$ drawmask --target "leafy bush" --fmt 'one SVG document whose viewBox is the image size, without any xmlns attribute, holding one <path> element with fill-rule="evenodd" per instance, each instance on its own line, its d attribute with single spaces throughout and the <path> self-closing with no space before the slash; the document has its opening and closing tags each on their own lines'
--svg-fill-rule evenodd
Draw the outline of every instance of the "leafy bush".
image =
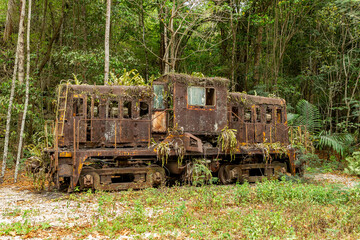
<svg viewBox="0 0 360 240">
<path fill-rule="evenodd" d="M 113 85 L 122 85 L 131 86 L 146 85 L 145 80 L 136 69 L 131 69 L 133 70 L 127 71 L 125 68 L 123 74 L 119 77 L 117 77 L 114 73 L 110 72 L 111 80 L 110 84 Z"/>
<path fill-rule="evenodd" d="M 359 175 L 360 177 L 360 151 L 355 151 L 357 152 L 353 152 L 352 156 L 347 157 L 346 160 L 348 162 L 348 166 L 345 170 L 344 172 L 348 174 Z"/>
</svg>

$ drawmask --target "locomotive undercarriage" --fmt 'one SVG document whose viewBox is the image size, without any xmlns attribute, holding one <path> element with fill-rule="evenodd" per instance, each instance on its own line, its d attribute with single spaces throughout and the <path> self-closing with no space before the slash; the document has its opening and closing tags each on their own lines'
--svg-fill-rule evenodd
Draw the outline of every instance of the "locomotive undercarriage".
<svg viewBox="0 0 360 240">
<path fill-rule="evenodd" d="M 59 152 L 59 156 L 68 156 L 58 158 L 58 170 L 54 175 L 55 186 L 62 189 L 67 188 L 69 192 L 74 191 L 77 187 L 81 190 L 91 189 L 102 190 L 116 190 L 139 189 L 151 187 L 157 187 L 176 182 L 183 183 L 194 183 L 195 177 L 199 178 L 203 178 L 204 182 L 209 182 L 211 176 L 217 178 L 220 184 L 228 184 L 260 181 L 265 178 L 270 179 L 276 179 L 285 174 L 289 174 L 293 172 L 292 166 L 293 161 L 289 159 L 290 154 L 284 157 L 277 153 L 272 153 L 268 155 L 268 161 L 264 161 L 264 156 L 260 150 L 257 151 L 253 150 L 250 156 L 249 153 L 236 154 L 232 162 L 230 156 L 225 154 L 219 154 L 215 148 L 207 151 L 215 154 L 202 155 L 193 153 L 185 156 L 180 164 L 177 156 L 173 155 L 169 157 L 168 162 L 163 165 L 156 157 L 156 153 L 148 149 L 138 150 L 137 151 L 147 152 L 147 154 L 129 157 L 130 149 L 127 153 L 122 150 L 123 156 L 116 155 L 113 150 L 104 149 L 91 151 L 85 150 L 76 152 L 77 160 L 73 161 L 74 152 L 69 151 Z M 211 173 L 195 171 L 196 164 L 200 164 L 206 167 Z M 194 161 L 194 159 L 201 159 L 201 161 Z M 134 150 L 130 151 L 135 155 Z"/>
</svg>

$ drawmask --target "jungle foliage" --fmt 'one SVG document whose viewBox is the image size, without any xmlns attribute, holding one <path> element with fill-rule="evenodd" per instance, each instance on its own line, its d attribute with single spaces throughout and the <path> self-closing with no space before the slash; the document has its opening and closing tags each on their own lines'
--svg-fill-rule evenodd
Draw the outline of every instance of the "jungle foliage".
<svg viewBox="0 0 360 240">
<path fill-rule="evenodd" d="M 273 94 L 286 99 L 289 112 L 295 114 L 291 123 L 295 125 L 307 125 L 318 148 L 331 148 L 345 156 L 359 148 L 360 106 L 360 0 L 263 0 L 259 1 L 249 0 L 202 0 L 198 1 L 170 0 L 113 0 L 111 8 L 110 57 L 111 84 L 145 84 L 164 73 L 175 72 L 230 78 L 231 90 L 267 96 Z M 54 117 L 56 87 L 63 79 L 75 78 L 82 83 L 102 85 L 104 80 L 104 46 L 106 1 L 100 0 L 40 0 L 35 2 L 32 11 L 31 38 L 31 69 L 30 98 L 25 141 L 27 145 L 36 144 L 44 139 L 44 121 Z M 16 48 L 21 0 L 14 0 L 14 9 L 8 9 L 8 1 L 0 1 L 0 145 L 3 141 L 6 115 Z M 24 103 L 25 84 L 17 83 L 10 137 L 10 159 L 14 159 Z M 11 18 L 6 17 L 10 10 Z M 11 34 L 7 38 L 5 32 Z"/>
</svg>

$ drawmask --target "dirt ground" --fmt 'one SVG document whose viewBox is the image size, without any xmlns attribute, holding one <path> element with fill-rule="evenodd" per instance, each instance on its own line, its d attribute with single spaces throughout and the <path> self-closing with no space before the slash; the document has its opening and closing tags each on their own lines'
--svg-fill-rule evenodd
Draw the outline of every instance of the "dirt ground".
<svg viewBox="0 0 360 240">
<path fill-rule="evenodd" d="M 13 184 L 10 177 L 4 184 L 0 185 L 0 225 L 13 224 L 26 221 L 32 225 L 41 224 L 47 224 L 47 227 L 36 230 L 24 235 L 19 236 L 15 231 L 9 232 L 7 236 L 0 236 L 0 240 L 5 239 L 22 239 L 26 238 L 33 239 L 79 239 L 78 233 L 90 226 L 94 220 L 94 214 L 100 205 L 95 201 L 75 201 L 70 194 L 44 191 L 40 192 L 35 190 L 32 184 L 32 179 L 23 174 L 20 176 L 21 181 L 16 184 Z M 307 174 L 304 178 L 316 181 L 323 181 L 340 184 L 346 188 L 350 188 L 354 187 L 360 183 L 360 179 L 355 177 L 348 176 L 341 174 L 325 173 L 327 174 Z M 94 232 L 84 238 L 86 239 L 102 239 L 107 238 Z M 132 237 L 123 236 L 117 239 L 132 239 Z"/>
</svg>

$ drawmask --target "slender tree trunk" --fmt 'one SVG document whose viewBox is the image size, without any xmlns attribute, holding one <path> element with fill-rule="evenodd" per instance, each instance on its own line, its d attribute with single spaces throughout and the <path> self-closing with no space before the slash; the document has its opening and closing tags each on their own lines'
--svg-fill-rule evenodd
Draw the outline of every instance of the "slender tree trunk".
<svg viewBox="0 0 360 240">
<path fill-rule="evenodd" d="M 7 14 L 6 19 L 4 32 L 3 37 L 3 41 L 6 42 L 8 41 L 12 33 L 13 29 L 13 22 L 15 6 L 15 0 L 8 0 Z"/>
<path fill-rule="evenodd" d="M 221 45 L 220 50 L 221 48 L 221 53 L 220 58 L 222 63 L 226 63 L 227 61 L 227 31 L 225 29 L 225 24 L 221 22 L 220 21 L 219 25 L 221 40 Z"/>
<path fill-rule="evenodd" d="M 40 54 L 39 53 L 41 47 L 40 46 L 44 41 L 45 32 L 46 16 L 47 14 L 48 0 L 45 0 L 43 6 L 43 16 L 41 26 L 39 41 L 37 44 L 37 48 L 35 66 L 39 65 L 38 64 Z M 36 7 L 36 4 L 35 5 Z"/>
<path fill-rule="evenodd" d="M 105 73 L 104 80 L 104 84 L 107 85 L 109 84 L 109 47 L 110 25 L 111 7 L 111 0 L 107 0 L 107 4 L 106 19 L 105 38 L 105 66 L 104 75 Z"/>
<path fill-rule="evenodd" d="M 11 113 L 14 95 L 15 89 L 15 84 L 18 66 L 18 58 L 20 46 L 20 36 L 18 36 L 17 48 L 16 52 L 14 68 L 12 81 L 10 95 L 8 110 L 7 115 L 6 130 L 5 134 L 4 149 L 2 166 L 2 170 L 0 178 L 0 183 L 3 183 L 6 167 L 8 151 L 9 139 L 10 131 Z M 19 32 L 23 32 L 23 26 L 24 18 L 25 14 L 26 0 L 23 0 L 23 4 L 21 6 L 21 10 L 19 24 Z"/>
<path fill-rule="evenodd" d="M 171 44 L 172 45 L 168 46 L 170 49 L 170 54 L 167 55 L 170 55 L 170 59 L 168 61 L 167 65 L 170 65 L 170 70 L 171 72 L 175 72 L 176 57 L 175 54 L 175 36 L 176 38 L 175 33 L 176 35 L 174 28 L 174 20 L 176 12 L 176 2 L 177 1 L 173 0 L 173 4 L 171 13 L 170 24 L 169 23 L 170 27 L 169 28 L 171 32 L 170 31 L 171 36 L 169 44 Z"/>
<path fill-rule="evenodd" d="M 163 60 L 164 64 L 164 74 L 170 73 L 169 72 L 169 56 L 168 45 L 167 30 L 165 26 L 164 28 L 164 46 L 165 48 Z"/>
<path fill-rule="evenodd" d="M 143 0 L 141 0 L 141 15 L 140 13 L 141 21 L 140 21 L 142 28 L 142 37 L 143 45 L 146 46 L 145 35 L 146 32 L 145 31 L 144 15 L 144 5 Z M 144 51 L 145 57 L 145 78 L 147 82 L 149 78 L 148 73 L 148 55 L 147 57 L 148 52 L 147 51 L 145 47 Z"/>
<path fill-rule="evenodd" d="M 158 13 L 159 27 L 160 40 L 159 57 L 160 55 L 159 62 L 159 68 L 161 73 L 164 73 L 165 71 L 165 65 L 163 60 L 165 53 L 166 46 L 165 45 L 165 41 L 166 41 L 164 33 L 165 33 L 165 28 L 163 20 L 164 10 L 160 5 L 159 7 Z"/>
<path fill-rule="evenodd" d="M 261 48 L 263 32 L 263 26 L 259 26 L 258 29 L 257 35 L 255 52 L 254 63 L 254 86 L 258 85 L 259 83 L 260 77 L 259 68 L 260 64 Z"/>
<path fill-rule="evenodd" d="M 27 31 L 27 59 L 26 80 L 26 88 L 25 101 L 24 110 L 22 118 L 20 134 L 18 149 L 16 163 L 14 179 L 14 182 L 17 182 L 17 178 L 18 174 L 19 164 L 22 151 L 23 139 L 25 124 L 29 99 L 29 84 L 30 64 L 30 32 L 31 14 L 31 10 L 32 0 L 29 0 L 28 6 L 28 10 Z"/>
<path fill-rule="evenodd" d="M 232 35 L 232 48 L 231 65 L 231 89 L 234 93 L 235 89 L 235 63 L 236 45 L 236 28 L 233 22 L 233 9 L 231 9 L 230 16 L 230 23 Z M 233 3 L 232 1 L 232 6 L 234 6 Z"/>
<path fill-rule="evenodd" d="M 24 80 L 24 62 L 25 58 L 24 49 L 24 32 L 25 30 L 23 25 L 20 30 L 20 27 L 19 30 L 19 35 L 20 43 L 19 54 L 18 59 L 19 57 L 18 68 L 18 79 L 20 84 L 22 84 Z M 26 0 L 23 0 L 21 4 L 24 4 L 26 9 Z"/>
<path fill-rule="evenodd" d="M 247 91 L 248 85 L 248 75 L 250 64 L 249 58 L 250 52 L 250 26 L 251 14 L 249 13 L 247 24 L 246 35 L 246 55 L 244 59 L 245 63 L 245 69 L 244 86 L 240 86 L 239 90 Z"/>
<path fill-rule="evenodd" d="M 49 60 L 51 55 L 51 52 L 53 44 L 58 37 L 59 36 L 61 27 L 65 18 L 65 13 L 66 15 L 65 8 L 64 4 L 63 6 L 63 10 L 61 18 L 58 24 L 54 30 L 54 32 L 52 37 L 49 43 L 46 54 L 45 54 L 44 58 L 40 64 L 37 75 L 40 76 L 46 64 Z"/>
<path fill-rule="evenodd" d="M 88 39 L 87 38 L 88 33 L 87 30 L 87 18 L 86 5 L 84 4 L 82 4 L 82 11 L 83 19 L 82 23 L 83 21 L 84 37 L 84 50 L 87 50 Z"/>
</svg>

